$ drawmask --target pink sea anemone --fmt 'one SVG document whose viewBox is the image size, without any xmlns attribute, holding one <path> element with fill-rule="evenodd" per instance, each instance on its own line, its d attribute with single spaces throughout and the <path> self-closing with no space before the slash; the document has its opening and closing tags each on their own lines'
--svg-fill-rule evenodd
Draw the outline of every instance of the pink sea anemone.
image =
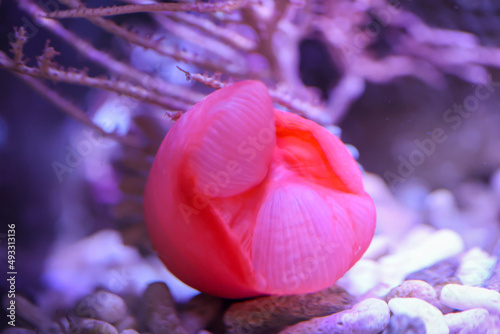
<svg viewBox="0 0 500 334">
<path fill-rule="evenodd" d="M 274 109 L 266 87 L 258 81 L 245 81 L 230 85 L 211 94 L 191 108 L 169 131 L 158 152 L 148 180 L 145 196 L 145 215 L 152 242 L 160 257 L 172 273 L 187 284 L 204 292 L 223 297 L 238 298 L 269 294 L 288 294 L 314 292 L 332 285 L 358 261 L 367 248 L 373 236 L 375 225 L 375 209 L 372 200 L 364 191 L 360 169 L 341 141 L 319 125 L 296 115 Z"/>
</svg>

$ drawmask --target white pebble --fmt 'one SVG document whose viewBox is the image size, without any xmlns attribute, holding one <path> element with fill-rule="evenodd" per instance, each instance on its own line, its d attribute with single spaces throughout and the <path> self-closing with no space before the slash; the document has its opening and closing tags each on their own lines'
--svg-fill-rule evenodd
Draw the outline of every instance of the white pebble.
<svg viewBox="0 0 500 334">
<path fill-rule="evenodd" d="M 351 294 L 357 296 L 363 295 L 376 286 L 380 281 L 379 265 L 376 261 L 365 259 L 361 259 L 336 283 L 345 289 Z"/>
<path fill-rule="evenodd" d="M 440 297 L 441 302 L 447 306 L 459 310 L 466 310 L 474 308 L 485 308 L 491 313 L 500 314 L 500 292 L 478 287 L 465 286 L 457 284 L 447 284 L 442 289 Z"/>
<path fill-rule="evenodd" d="M 405 277 L 409 274 L 433 265 L 440 261 L 459 254 L 463 251 L 464 247 L 463 241 L 459 234 L 453 231 L 444 229 L 426 235 L 419 228 L 413 233 L 409 233 L 414 235 L 418 234 L 418 238 L 409 236 L 407 240 L 418 239 L 418 243 L 412 242 L 412 248 L 400 248 L 396 253 L 383 257 L 378 261 L 381 266 L 381 281 L 391 287 L 395 287 L 402 283 Z"/>
<path fill-rule="evenodd" d="M 386 326 L 390 319 L 390 314 L 388 306 L 386 302 L 382 300 L 374 298 L 369 298 L 353 306 L 352 309 L 341 312 L 342 316 L 336 321 L 343 323 L 346 330 L 349 329 L 354 332 L 371 333 L 380 333 Z"/>
<path fill-rule="evenodd" d="M 489 313 L 486 309 L 482 308 L 475 308 L 466 311 L 455 313 L 451 313 L 444 315 L 444 319 L 450 330 L 450 334 L 459 333 L 464 334 L 468 333 L 472 334 L 477 332 L 477 328 L 487 317 Z"/>
<path fill-rule="evenodd" d="M 390 319 L 390 313 L 387 304 L 381 299 L 371 298 L 354 305 L 352 309 L 347 310 L 327 316 L 314 318 L 286 328 L 279 334 L 298 334 L 321 333 L 354 333 L 377 334 L 384 330 Z"/>
<path fill-rule="evenodd" d="M 463 257 L 460 265 L 457 271 L 456 276 L 459 278 L 463 285 L 476 286 L 481 286 L 491 275 L 497 261 L 496 257 L 490 255 L 486 252 L 477 247 L 468 251 Z"/>
<path fill-rule="evenodd" d="M 421 299 L 430 303 L 432 303 L 436 300 L 437 296 L 436 292 L 432 286 L 426 282 L 419 280 L 407 280 L 397 287 L 392 290 L 389 294 L 389 298 L 395 298 L 399 297 L 406 298 L 412 297 Z"/>
<path fill-rule="evenodd" d="M 396 315 L 406 315 L 410 317 L 418 317 L 424 322 L 427 334 L 448 334 L 449 330 L 444 320 L 443 314 L 435 307 L 428 303 L 417 298 L 394 298 L 389 301 L 388 305 L 392 313 Z"/>
<path fill-rule="evenodd" d="M 457 226 L 457 222 L 462 222 L 462 217 L 460 212 L 454 195 L 450 190 L 442 189 L 437 189 L 428 195 L 425 201 L 425 205 L 430 225 L 440 228 L 452 228 Z"/>
<path fill-rule="evenodd" d="M 133 316 L 127 315 L 118 322 L 114 324 L 114 325 L 118 331 L 122 331 L 128 329 L 132 329 L 137 327 L 137 321 Z"/>
<path fill-rule="evenodd" d="M 419 214 L 400 203 L 396 198 L 383 179 L 378 175 L 366 172 L 363 176 L 364 186 L 366 191 L 374 201 L 377 211 L 377 230 L 378 234 L 387 236 L 392 244 L 392 240 L 400 240 L 402 236 L 406 234 L 410 227 L 420 222 L 421 218 Z"/>
<path fill-rule="evenodd" d="M 421 245 L 424 242 L 436 232 L 435 228 L 428 225 L 423 224 L 419 224 L 411 228 L 399 241 L 396 248 L 394 250 L 395 254 L 401 251 L 406 251 L 411 250 L 416 248 L 418 249 Z"/>
<path fill-rule="evenodd" d="M 366 259 L 377 260 L 382 256 L 386 255 L 390 252 L 391 242 L 390 238 L 386 235 L 375 235 L 372 240 L 368 248 L 364 254 L 363 253 L 362 259 Z"/>
<path fill-rule="evenodd" d="M 88 295 L 79 302 L 75 310 L 77 316 L 98 319 L 110 323 L 115 323 L 124 318 L 127 314 L 127 307 L 123 299 L 118 295 L 102 290 Z"/>
<path fill-rule="evenodd" d="M 80 332 L 86 333 L 88 332 L 94 334 L 118 334 L 118 332 L 115 327 L 108 323 L 103 321 L 91 319 L 83 319 L 78 325 L 77 330 L 82 331 Z"/>
<path fill-rule="evenodd" d="M 136 248 L 124 245 L 120 232 L 113 230 L 101 230 L 75 243 L 59 247 L 46 259 L 45 270 L 42 279 L 47 284 L 49 293 L 43 295 L 38 304 L 54 307 L 53 299 L 58 301 L 56 306 L 61 308 L 69 304 L 74 304 L 84 296 L 93 292 L 96 287 L 101 287 L 114 293 L 131 293 L 140 294 L 150 283 L 158 281 L 166 282 L 171 289 L 175 300 L 184 303 L 200 292 L 183 283 L 170 273 L 160 259 L 156 256 L 142 257 Z"/>
<path fill-rule="evenodd" d="M 126 329 L 122 331 L 121 330 L 120 334 L 139 334 L 136 330 L 132 329 Z"/>
</svg>

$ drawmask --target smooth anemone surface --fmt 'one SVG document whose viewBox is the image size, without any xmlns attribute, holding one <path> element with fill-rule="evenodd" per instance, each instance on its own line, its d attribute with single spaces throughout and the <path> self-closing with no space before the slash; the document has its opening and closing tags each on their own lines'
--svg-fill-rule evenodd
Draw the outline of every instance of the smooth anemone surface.
<svg viewBox="0 0 500 334">
<path fill-rule="evenodd" d="M 145 216 L 152 242 L 160 257 L 170 271 L 185 283 L 203 292 L 227 298 L 240 298 L 268 294 L 289 294 L 314 292 L 332 285 L 354 265 L 366 250 L 374 234 L 375 222 L 375 210 L 373 202 L 363 189 L 360 169 L 341 141 L 319 125 L 296 115 L 274 109 L 272 101 L 264 84 L 256 81 L 243 81 L 225 87 L 211 94 L 191 108 L 170 130 L 159 149 L 148 179 L 145 196 Z"/>
</svg>

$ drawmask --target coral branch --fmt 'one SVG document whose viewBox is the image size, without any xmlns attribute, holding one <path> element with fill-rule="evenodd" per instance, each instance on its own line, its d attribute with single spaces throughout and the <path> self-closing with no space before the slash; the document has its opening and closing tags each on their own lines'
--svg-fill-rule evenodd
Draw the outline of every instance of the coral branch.
<svg viewBox="0 0 500 334">
<path fill-rule="evenodd" d="M 204 34 L 193 28 L 179 22 L 176 22 L 162 15 L 155 15 L 155 18 L 160 25 L 167 30 L 185 40 L 196 45 L 202 45 L 205 52 L 215 55 L 218 59 L 219 67 L 218 69 L 229 73 L 244 74 L 248 73 L 248 67 L 242 54 L 229 45 L 220 41 L 218 38 L 213 38 Z"/>
<path fill-rule="evenodd" d="M 256 52 L 264 56 L 268 62 L 273 78 L 278 82 L 284 81 L 282 77 L 287 73 L 281 71 L 280 63 L 291 58 L 287 55 L 287 51 L 282 47 L 284 39 L 298 41 L 296 33 L 297 29 L 289 29 L 294 26 L 289 24 L 284 34 L 277 39 L 273 38 L 276 32 L 280 29 L 279 27 L 286 23 L 286 14 L 290 8 L 295 8 L 296 5 L 287 1 L 276 1 L 267 5 L 275 8 L 265 8 L 265 5 L 259 11 L 257 6 L 253 7 L 246 7 L 241 10 L 243 23 L 255 28 L 258 35 L 258 43 L 255 48 Z M 297 45 L 293 44 L 292 52 L 298 50 Z M 278 40 L 280 45 L 274 46 Z M 280 50 L 278 54 L 275 50 Z"/>
<path fill-rule="evenodd" d="M 41 56 L 37 57 L 38 66 L 40 70 L 41 73 L 47 73 L 50 67 L 54 67 L 57 65 L 52 61 L 55 56 L 60 54 L 59 52 L 55 51 L 55 49 L 54 48 L 49 46 L 50 40 L 47 40 L 44 48 L 43 53 Z"/>
<path fill-rule="evenodd" d="M 229 80 L 225 82 L 221 81 L 221 74 L 220 72 L 216 72 L 212 77 L 208 76 L 208 74 L 199 74 L 197 73 L 193 74 L 186 70 L 181 69 L 178 65 L 177 68 L 186 75 L 186 79 L 189 80 L 193 80 L 201 83 L 209 87 L 217 89 L 223 88 L 225 86 L 231 82 Z"/>
<path fill-rule="evenodd" d="M 86 113 L 78 108 L 77 107 L 54 91 L 50 89 L 39 80 L 34 78 L 18 74 L 16 75 L 27 83 L 32 88 L 51 103 L 73 118 L 85 125 L 94 130 L 100 135 L 119 141 L 119 142 L 131 147 L 139 147 L 138 139 L 128 136 L 124 136 L 107 132 L 89 118 Z"/>
<path fill-rule="evenodd" d="M 27 42 L 26 32 L 23 26 L 18 29 L 15 29 L 16 42 L 11 43 L 11 51 L 13 54 L 13 61 L 16 67 L 17 66 L 22 66 L 25 64 L 23 51 L 24 44 Z"/>
<path fill-rule="evenodd" d="M 177 36 L 193 45 L 202 46 L 202 53 L 207 60 L 207 64 L 216 66 L 201 66 L 205 69 L 213 71 L 222 71 L 226 73 L 241 76 L 246 75 L 249 71 L 249 67 L 245 59 L 246 51 L 234 46 L 235 45 L 227 40 L 232 38 L 230 34 L 225 40 L 219 36 L 215 36 L 207 31 L 194 24 L 187 25 L 183 22 L 179 22 L 172 17 L 172 19 L 161 13 L 152 13 L 151 15 L 161 27 L 165 29 L 170 33 Z M 140 5 L 145 4 L 146 0 L 126 0 L 130 3 Z M 218 33 L 223 35 L 223 30 Z M 245 44 L 240 41 L 239 44 Z M 198 16 L 195 21 L 198 21 Z M 148 0 L 150 2 L 155 0 Z M 204 25 L 202 22 L 200 25 Z"/>
<path fill-rule="evenodd" d="M 182 109 L 185 105 L 180 105 L 177 101 L 164 96 L 158 95 L 139 86 L 136 86 L 128 82 L 119 80 L 112 80 L 105 78 L 100 78 L 90 77 L 82 71 L 70 70 L 69 71 L 46 66 L 47 67 L 42 69 L 25 66 L 16 66 L 4 53 L 0 53 L 0 67 L 10 70 L 17 73 L 30 76 L 34 78 L 48 79 L 59 82 L 82 85 L 90 87 L 103 89 L 135 98 L 135 99 L 160 106 L 166 109 Z M 45 61 L 41 63 L 47 65 Z M 40 59 L 44 59 L 42 55 Z"/>
<path fill-rule="evenodd" d="M 175 13 L 170 16 L 176 20 L 177 20 L 190 25 L 199 29 L 206 33 L 227 43 L 238 49 L 248 52 L 256 48 L 256 42 L 242 35 L 231 29 L 215 24 L 213 21 L 203 17 L 197 16 L 187 13 Z"/>
<path fill-rule="evenodd" d="M 195 92 L 184 87 L 167 82 L 157 77 L 153 78 L 146 73 L 142 72 L 131 66 L 115 59 L 108 54 L 97 49 L 87 42 L 73 33 L 64 28 L 59 22 L 52 20 L 42 18 L 44 13 L 40 7 L 31 0 L 19 0 L 19 4 L 20 8 L 33 17 L 38 17 L 36 22 L 38 26 L 45 27 L 68 43 L 72 47 L 76 49 L 80 54 L 120 77 L 126 78 L 142 86 L 149 85 L 148 89 L 153 91 L 158 94 L 173 97 L 177 100 L 181 101 L 185 106 L 189 106 L 197 102 L 205 96 Z M 176 109 L 187 109 L 184 107 Z"/>
<path fill-rule="evenodd" d="M 322 125 L 328 125 L 332 122 L 330 118 L 325 111 L 325 107 L 321 105 L 317 105 L 295 98 L 291 95 L 278 90 L 270 89 L 269 93 L 272 98 L 274 102 L 288 109 L 293 112 L 305 117 L 318 123 Z"/>
<path fill-rule="evenodd" d="M 247 4 L 245 0 L 235 0 L 233 1 L 229 1 L 210 3 L 204 3 L 200 2 L 192 3 L 161 3 L 133 5 L 114 6 L 110 7 L 90 8 L 83 7 L 75 9 L 63 10 L 53 12 L 46 15 L 49 18 L 93 17 L 109 16 L 143 12 L 160 12 L 183 11 L 194 11 L 202 13 L 223 12 L 229 12 L 240 8 Z"/>
<path fill-rule="evenodd" d="M 159 40 L 155 40 L 150 38 L 146 38 L 124 28 L 110 20 L 99 17 L 91 17 L 93 18 L 88 18 L 92 23 L 100 27 L 106 31 L 117 36 L 131 43 L 142 47 L 146 49 L 150 49 L 162 55 L 173 58 L 178 61 L 182 61 L 188 63 L 211 70 L 216 70 L 220 68 L 220 61 L 218 62 L 214 59 L 203 57 L 188 51 L 179 49 L 166 45 Z M 82 6 L 81 0 L 72 0 L 67 4 L 75 8 Z"/>
<path fill-rule="evenodd" d="M 330 117 L 326 114 L 324 105 L 316 105 L 294 98 L 290 95 L 278 90 L 269 89 L 269 93 L 274 102 L 288 109 L 293 112 L 315 121 L 321 124 L 325 125 L 330 123 Z M 193 80 L 201 83 L 209 87 L 217 89 L 223 88 L 233 80 L 221 81 L 221 73 L 215 73 L 212 77 L 207 74 L 192 73 L 177 66 L 179 70 L 185 73 L 187 80 Z"/>
</svg>

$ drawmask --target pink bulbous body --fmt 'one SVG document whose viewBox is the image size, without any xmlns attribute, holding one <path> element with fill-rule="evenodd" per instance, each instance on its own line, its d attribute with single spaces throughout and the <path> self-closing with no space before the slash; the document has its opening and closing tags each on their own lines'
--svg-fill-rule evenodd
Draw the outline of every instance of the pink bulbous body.
<svg viewBox="0 0 500 334">
<path fill-rule="evenodd" d="M 185 283 L 203 292 L 227 298 L 239 298 L 270 294 L 290 294 L 314 292 L 332 285 L 357 262 L 370 244 L 375 229 L 375 210 L 373 202 L 363 189 L 361 173 L 356 163 L 340 140 L 317 124 L 293 114 L 274 109 L 266 87 L 258 81 L 245 81 L 230 85 L 211 94 L 191 108 L 169 131 L 158 152 L 148 179 L 145 196 L 145 213 L 147 226 L 154 246 L 160 257 L 170 271 Z"/>
</svg>

